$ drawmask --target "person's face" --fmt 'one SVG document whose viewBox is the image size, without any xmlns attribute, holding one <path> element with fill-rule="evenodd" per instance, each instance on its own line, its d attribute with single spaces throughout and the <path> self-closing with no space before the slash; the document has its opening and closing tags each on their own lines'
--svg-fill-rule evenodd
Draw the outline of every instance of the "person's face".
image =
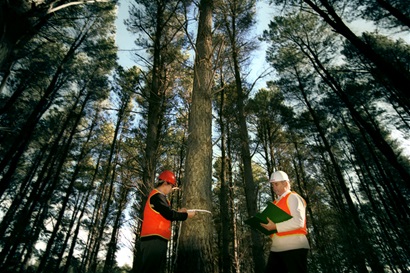
<svg viewBox="0 0 410 273">
<path fill-rule="evenodd" d="M 166 191 L 165 194 L 168 195 L 172 190 L 174 186 L 172 184 L 168 183 L 166 183 L 166 188 L 165 186 Z"/>
<path fill-rule="evenodd" d="M 286 182 L 285 181 L 281 181 L 279 182 L 275 182 L 271 183 L 271 185 L 275 194 L 279 195 L 279 196 L 283 194 L 285 191 Z"/>
</svg>

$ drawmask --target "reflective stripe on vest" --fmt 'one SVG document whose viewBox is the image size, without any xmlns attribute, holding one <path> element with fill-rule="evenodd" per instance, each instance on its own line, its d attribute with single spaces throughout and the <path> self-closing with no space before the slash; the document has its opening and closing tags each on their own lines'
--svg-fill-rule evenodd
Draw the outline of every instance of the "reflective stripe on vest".
<svg viewBox="0 0 410 273">
<path fill-rule="evenodd" d="M 304 199 L 299 195 L 295 192 L 289 192 L 289 193 L 278 201 L 275 200 L 273 203 L 277 205 L 280 208 L 289 214 L 291 214 L 290 209 L 288 203 L 288 199 L 291 193 L 298 195 L 298 197 L 300 197 L 303 202 L 305 207 L 306 207 L 306 203 Z M 288 235 L 301 234 L 306 235 L 307 233 L 306 222 L 306 218 L 305 216 L 304 227 L 289 231 L 282 232 L 278 232 L 271 235 L 274 236 L 272 235 L 284 236 Z"/>
<path fill-rule="evenodd" d="M 143 217 L 143 221 L 141 229 L 141 237 L 152 236 L 154 235 L 159 236 L 165 239 L 170 240 L 171 236 L 171 222 L 165 218 L 158 212 L 153 209 L 150 204 L 150 200 L 153 195 L 158 193 L 161 194 L 157 189 L 153 189 L 149 195 L 146 203 L 144 208 Z"/>
</svg>

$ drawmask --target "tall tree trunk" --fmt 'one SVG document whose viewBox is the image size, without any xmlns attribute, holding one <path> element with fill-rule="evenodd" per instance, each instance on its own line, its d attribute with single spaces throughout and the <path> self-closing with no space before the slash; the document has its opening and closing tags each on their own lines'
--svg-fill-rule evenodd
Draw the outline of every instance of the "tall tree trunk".
<svg viewBox="0 0 410 273">
<path fill-rule="evenodd" d="M 74 250 L 77 244 L 77 239 L 80 232 L 81 225 L 82 221 L 82 219 L 86 211 L 88 201 L 91 194 L 91 190 L 89 189 L 83 196 L 80 201 L 79 204 L 79 216 L 72 219 L 72 221 L 70 224 L 70 228 L 69 230 L 75 226 L 74 232 L 72 233 L 71 240 L 71 244 L 68 250 L 65 263 L 62 269 L 62 273 L 67 273 L 70 266 L 73 258 Z M 56 267 L 60 268 L 61 261 L 62 255 L 65 253 L 61 253 L 59 258 L 59 262 L 58 262 Z M 65 244 L 68 245 L 68 240 L 69 242 L 71 231 L 70 234 L 67 234 Z"/>
<path fill-rule="evenodd" d="M 154 185 L 156 168 L 158 157 L 159 137 L 162 125 L 161 123 L 162 119 L 161 114 L 162 108 L 162 104 L 164 97 L 162 84 L 164 79 L 161 79 L 161 61 L 161 54 L 163 45 L 161 44 L 164 28 L 164 14 L 165 2 L 162 0 L 157 3 L 155 34 L 153 53 L 152 81 L 150 84 L 148 98 L 148 114 L 146 142 L 144 163 L 143 170 L 143 185 L 142 192 L 146 197 Z"/>
<path fill-rule="evenodd" d="M 108 244 L 108 248 L 104 264 L 103 273 L 108 273 L 114 271 L 115 259 L 115 255 L 118 248 L 118 239 L 120 230 L 122 223 L 123 213 L 126 207 L 128 194 L 130 190 L 130 187 L 124 183 L 126 181 L 122 181 L 123 183 L 121 186 L 119 197 L 117 201 L 118 202 L 118 206 L 114 221 L 112 227 L 112 231 L 110 240 Z"/>
<path fill-rule="evenodd" d="M 236 103 L 238 111 L 238 117 L 237 115 L 239 129 L 240 143 L 241 156 L 243 167 L 243 171 L 245 187 L 245 192 L 248 216 L 251 217 L 257 213 L 257 187 L 254 182 L 252 167 L 252 159 L 250 151 L 249 138 L 247 124 L 247 118 L 244 104 L 247 97 L 243 89 L 238 57 L 237 54 L 237 47 L 233 42 L 232 48 L 233 55 L 232 57 L 234 65 L 235 82 L 237 94 L 237 99 Z M 262 242 L 263 240 L 260 232 L 253 229 L 251 230 L 252 246 L 252 250 L 254 265 L 254 272 L 263 272 L 265 267 L 265 256 Z"/>
<path fill-rule="evenodd" d="M 199 6 L 199 15 L 194 72 L 194 82 L 189 120 L 185 181 L 183 185 L 184 193 L 185 203 L 188 208 L 197 208 L 201 209 L 212 210 L 211 188 L 212 180 L 212 92 L 213 80 L 212 57 L 212 22 L 213 0 L 201 0 Z M 213 231 L 212 216 L 207 213 L 198 214 L 194 218 L 190 219 L 182 226 L 176 271 L 181 273 L 190 272 L 198 272 L 205 273 L 218 272 L 214 259 L 213 251 Z"/>
<path fill-rule="evenodd" d="M 64 233 L 63 238 L 61 245 L 61 246 L 56 254 L 56 256 L 55 260 L 53 264 L 55 269 L 60 271 L 60 267 L 63 260 L 64 255 L 67 253 L 69 240 L 71 239 L 73 233 L 73 229 L 76 224 L 78 220 L 78 216 L 81 212 L 86 196 L 85 194 L 79 194 L 81 193 L 75 195 L 75 201 L 73 202 L 72 209 L 71 208 L 72 213 L 69 219 Z"/>
<path fill-rule="evenodd" d="M 61 143 L 65 130 L 62 129 L 51 145 L 48 156 L 43 165 L 41 170 L 36 177 L 35 183 L 33 183 L 30 195 L 26 198 L 26 202 L 23 207 L 18 213 L 14 222 L 11 234 L 4 242 L 2 250 L 0 253 L 0 264 L 4 264 L 1 266 L 7 266 L 7 261 L 5 261 L 6 256 L 8 260 L 13 258 L 16 246 L 22 243 L 23 239 L 27 234 L 25 229 L 29 229 L 31 218 L 36 208 L 38 208 L 41 202 L 47 202 L 47 200 L 42 197 L 46 198 L 47 191 L 54 186 L 51 185 L 56 181 L 53 177 L 59 156 L 59 146 Z M 48 183 L 52 180 L 53 183 Z"/>
<path fill-rule="evenodd" d="M 408 16 L 406 16 L 405 12 L 402 11 L 404 10 L 399 10 L 389 3 L 389 1 L 383 0 L 376 0 L 376 1 L 381 7 L 387 11 L 399 21 L 404 25 L 410 28 L 410 17 Z"/>
<path fill-rule="evenodd" d="M 311 105 L 302 82 L 301 79 L 298 79 L 299 83 L 299 89 L 302 95 L 304 102 L 307 107 L 311 117 L 319 134 L 320 138 L 331 161 L 334 170 L 345 200 L 348 204 L 349 214 L 352 218 L 356 228 L 355 236 L 352 236 L 352 240 L 356 237 L 355 241 L 360 242 L 361 247 L 358 247 L 354 250 L 357 251 L 357 256 L 362 256 L 366 253 L 369 253 L 366 256 L 374 272 L 383 272 L 382 267 L 376 257 L 377 257 L 373 248 L 368 243 L 368 239 L 361 240 L 367 237 L 362 221 L 360 219 L 359 214 L 353 201 L 351 198 L 349 190 L 344 180 L 342 171 L 332 151 L 331 146 L 326 137 L 325 131 L 322 127 L 318 118 L 315 111 Z M 366 266 L 363 259 L 356 259 L 358 267 L 359 267 L 361 272 L 367 272 Z M 364 251 L 365 248 L 368 251 Z"/>
<path fill-rule="evenodd" d="M 74 206 L 72 216 L 66 232 L 64 241 L 62 249 L 58 255 L 56 263 L 55 268 L 60 268 L 61 263 L 67 247 L 68 246 L 68 242 L 71 236 L 73 237 L 76 235 L 71 232 L 75 225 L 81 225 L 81 219 L 84 213 L 85 207 L 91 192 L 90 188 L 83 194 L 79 193 L 76 198 L 77 200 Z M 89 129 L 86 140 L 82 143 L 81 147 L 81 151 L 79 155 L 76 160 L 77 162 L 72 176 L 70 181 L 76 181 L 80 172 L 84 167 L 84 161 L 90 149 L 89 144 L 93 135 L 95 134 L 95 128 L 97 124 L 97 119 L 93 118 L 91 123 Z M 69 253 L 66 258 L 66 263 L 68 263 L 71 258 Z M 72 240 L 72 245 L 75 245 L 76 238 Z M 97 166 L 99 163 L 99 157 L 97 160 Z M 77 219 L 78 213 L 80 215 Z M 94 115 L 98 117 L 98 114 Z M 71 251 L 71 249 L 68 250 Z"/>
<path fill-rule="evenodd" d="M 219 122 L 221 138 L 220 144 L 221 156 L 219 179 L 221 184 L 220 186 L 219 201 L 220 205 L 221 229 L 220 261 L 219 261 L 221 273 L 229 273 L 233 272 L 234 261 L 233 260 L 233 253 L 230 246 L 233 246 L 233 223 L 232 219 L 234 214 L 231 208 L 232 202 L 229 185 L 228 162 L 229 161 L 226 154 L 226 133 L 224 121 L 224 108 L 225 90 L 223 86 L 223 80 L 222 83 L 222 89 L 220 92 L 221 97 L 219 111 Z"/>
<path fill-rule="evenodd" d="M 84 214 L 86 213 L 88 200 L 92 193 L 93 188 L 97 180 L 98 173 L 100 169 L 100 164 L 103 159 L 103 151 L 98 156 L 97 161 L 92 178 L 90 182 L 90 188 L 88 189 L 87 196 L 85 203 L 80 216 L 79 217 L 79 221 L 77 225 L 76 229 L 74 233 L 72 243 L 63 272 L 63 273 L 67 273 L 70 265 L 70 261 L 73 255 L 76 242 L 81 226 L 81 220 Z M 88 237 L 82 257 L 80 267 L 81 271 L 85 272 L 89 260 L 90 254 L 90 249 L 93 243 L 95 235 L 94 229 L 91 225 L 93 225 L 93 221 L 96 217 L 95 215 L 100 203 L 99 198 L 103 198 L 101 193 L 94 203 L 95 205 L 94 212 L 90 220 L 91 224 L 88 230 Z M 98 116 L 96 114 L 96 119 Z"/>
<path fill-rule="evenodd" d="M 238 236 L 238 230 L 237 219 L 238 211 L 234 202 L 235 198 L 235 185 L 233 175 L 232 157 L 233 159 L 232 150 L 232 142 L 231 131 L 229 121 L 226 124 L 226 141 L 227 139 L 226 147 L 227 157 L 226 168 L 227 168 L 226 172 L 228 177 L 229 185 L 230 211 L 231 209 L 231 226 L 233 230 L 232 232 L 233 240 L 233 265 L 236 270 L 232 272 L 240 273 L 242 271 L 241 269 L 240 252 L 239 254 L 240 242 L 238 242 L 242 239 Z"/>
<path fill-rule="evenodd" d="M 116 173 L 117 159 L 116 154 L 118 150 L 118 137 L 126 114 L 126 110 L 128 106 L 130 99 L 129 95 L 122 98 L 120 107 L 118 111 L 117 119 L 112 142 L 110 146 L 110 152 L 107 161 L 106 171 L 103 178 L 103 184 L 108 184 L 108 194 L 105 200 L 104 210 L 102 216 L 97 232 L 96 241 L 92 252 L 90 268 L 91 272 L 96 272 L 97 268 L 98 260 L 98 255 L 100 248 L 101 243 L 104 239 L 105 230 L 113 203 L 112 200 L 115 193 L 115 186 L 114 188 Z"/>
<path fill-rule="evenodd" d="M 164 29 L 164 12 L 166 3 L 162 0 L 157 1 L 157 6 L 155 30 L 153 49 L 153 54 L 152 79 L 149 84 L 147 97 L 148 103 L 147 126 L 147 132 L 145 140 L 145 147 L 144 156 L 142 164 L 142 182 L 140 191 L 142 195 L 141 200 L 141 204 L 145 204 L 149 193 L 154 186 L 155 182 L 155 176 L 158 158 L 159 141 L 163 120 L 162 114 L 164 94 L 161 90 L 162 90 L 163 79 L 161 79 L 161 57 L 163 45 L 161 43 Z M 136 230 L 136 239 L 133 252 L 134 252 L 133 272 L 136 272 L 139 266 L 140 251 L 139 230 Z M 139 214 L 143 215 L 144 206 L 140 206 Z M 140 224 L 137 229 L 141 228 Z"/>
<path fill-rule="evenodd" d="M 95 243 L 91 254 L 90 261 L 91 262 L 89 270 L 93 273 L 93 272 L 97 272 L 97 268 L 99 261 L 98 255 L 99 255 L 102 242 L 105 240 L 105 231 L 107 227 L 108 218 L 111 210 L 113 209 L 111 203 L 113 198 L 114 192 L 114 181 L 111 177 L 108 187 L 108 195 L 106 199 L 105 200 L 104 211 L 102 217 L 101 224 L 100 222 L 98 227 L 97 234 L 97 235 L 95 239 Z M 114 231 L 116 230 L 111 230 L 111 234 Z M 116 166 L 116 162 L 113 166 L 114 167 Z M 115 173 L 114 169 L 112 173 Z"/>
<path fill-rule="evenodd" d="M 41 167 L 41 163 L 47 152 L 49 148 L 46 145 L 40 149 L 35 157 L 33 157 L 33 163 L 30 168 L 27 172 L 27 174 L 20 185 L 19 189 L 17 193 L 14 197 L 11 204 L 7 209 L 7 212 L 3 216 L 1 220 L 0 227 L 0 237 L 3 238 L 2 240 L 7 237 L 6 234 L 7 229 L 13 226 L 16 219 L 16 212 L 20 210 L 20 208 L 24 207 L 24 202 L 25 198 L 29 195 L 30 187 L 33 181 L 33 177 L 37 174 L 38 169 Z"/>
<path fill-rule="evenodd" d="M 64 71 L 64 66 L 71 60 L 75 53 L 76 49 L 80 46 L 87 36 L 87 32 L 82 34 L 78 36 L 73 43 L 56 70 L 51 80 L 49 85 L 44 92 L 44 94 L 31 113 L 26 122 L 20 131 L 11 147 L 9 148 L 0 162 L 0 173 L 3 173 L 7 169 L 0 181 L 0 197 L 2 196 L 9 186 L 11 179 L 17 167 L 18 162 L 25 150 L 29 142 L 37 124 L 42 116 L 51 105 L 59 90 L 61 83 L 57 83 Z"/>
<path fill-rule="evenodd" d="M 83 112 L 87 104 L 91 94 L 89 93 L 85 97 L 81 105 L 80 109 L 78 113 L 74 112 L 78 105 L 81 96 L 78 96 L 76 101 L 68 112 L 69 112 L 68 116 L 63 126 L 63 130 L 69 129 L 68 126 L 72 119 L 75 119 L 74 123 L 72 126 L 69 136 L 69 138 L 65 146 L 63 153 L 63 157 L 60 158 L 60 162 L 58 166 L 56 175 L 55 180 L 60 180 L 59 178 L 65 162 L 70 150 L 73 139 L 77 131 L 77 127 L 81 120 Z M 73 189 L 75 182 L 76 177 L 71 179 L 71 180 L 66 190 L 66 194 L 63 199 L 61 203 L 62 206 L 59 213 L 49 239 L 45 250 L 38 266 L 37 271 L 38 273 L 42 272 L 46 265 L 48 261 L 51 250 L 54 245 L 54 242 L 57 237 L 59 229 L 66 211 L 65 212 L 70 197 L 73 192 Z M 57 185 L 58 182 L 54 183 Z"/>
<path fill-rule="evenodd" d="M 364 56 L 374 64 L 380 72 L 380 74 L 385 76 L 389 80 L 391 84 L 397 91 L 402 101 L 408 106 L 410 105 L 410 93 L 408 87 L 410 84 L 410 74 L 403 70 L 399 69 L 393 64 L 382 56 L 374 51 L 373 48 L 354 34 L 338 15 L 328 0 L 320 0 L 321 5 L 320 6 L 309 0 L 303 0 L 307 4 L 327 22 L 335 31 L 339 33 L 352 43 L 359 51 Z"/>
<path fill-rule="evenodd" d="M 91 218 L 88 225 L 88 233 L 84 251 L 81 258 L 82 258 L 80 267 L 82 271 L 87 272 L 91 266 L 92 262 L 93 253 L 95 248 L 98 231 L 98 223 L 100 223 L 101 215 L 102 213 L 104 200 L 106 199 L 106 187 L 101 182 L 96 189 L 99 193 L 94 200 L 94 205 L 92 206 L 93 210 Z M 100 154 L 99 159 L 99 164 L 95 167 L 100 167 L 101 162 L 105 160 L 105 156 Z M 97 176 L 97 168 L 95 171 L 95 176 L 92 178 L 95 180 L 97 179 L 96 174 Z"/>
</svg>

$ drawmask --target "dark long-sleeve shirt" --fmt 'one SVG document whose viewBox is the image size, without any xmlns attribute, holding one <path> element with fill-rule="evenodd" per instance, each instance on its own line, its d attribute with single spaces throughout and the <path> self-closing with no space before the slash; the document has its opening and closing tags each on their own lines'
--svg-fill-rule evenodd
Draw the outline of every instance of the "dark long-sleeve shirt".
<svg viewBox="0 0 410 273">
<path fill-rule="evenodd" d="M 188 215 L 188 213 L 184 212 L 178 212 L 172 209 L 169 205 L 165 195 L 161 194 L 162 193 L 157 193 L 152 196 L 150 200 L 150 204 L 153 209 L 158 212 L 166 219 L 170 221 L 183 221 L 187 219 Z"/>
</svg>

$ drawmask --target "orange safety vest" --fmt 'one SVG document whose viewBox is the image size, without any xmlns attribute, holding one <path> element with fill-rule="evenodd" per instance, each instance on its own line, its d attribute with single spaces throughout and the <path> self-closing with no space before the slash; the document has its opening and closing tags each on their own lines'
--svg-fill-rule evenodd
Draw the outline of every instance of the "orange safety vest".
<svg viewBox="0 0 410 273">
<path fill-rule="evenodd" d="M 163 217 L 160 213 L 156 211 L 151 207 L 150 200 L 153 195 L 158 193 L 162 194 L 156 189 L 155 189 L 150 192 L 146 203 L 143 214 L 143 221 L 141 229 L 141 237 L 152 236 L 154 235 L 159 236 L 169 241 L 171 237 L 171 221 L 170 221 Z"/>
<path fill-rule="evenodd" d="M 291 193 L 298 194 L 295 192 L 289 192 L 289 193 L 278 201 L 276 199 L 273 203 L 283 210 L 289 214 L 291 214 L 290 211 L 288 204 L 288 199 Z M 271 235 L 273 236 L 275 235 L 282 236 L 298 234 L 301 234 L 306 235 L 307 233 L 306 218 L 305 216 L 304 226 L 301 228 L 296 229 L 294 230 L 282 232 L 278 232 Z M 306 203 L 304 199 L 301 196 L 300 198 L 302 199 L 305 206 L 306 208 Z"/>
</svg>

